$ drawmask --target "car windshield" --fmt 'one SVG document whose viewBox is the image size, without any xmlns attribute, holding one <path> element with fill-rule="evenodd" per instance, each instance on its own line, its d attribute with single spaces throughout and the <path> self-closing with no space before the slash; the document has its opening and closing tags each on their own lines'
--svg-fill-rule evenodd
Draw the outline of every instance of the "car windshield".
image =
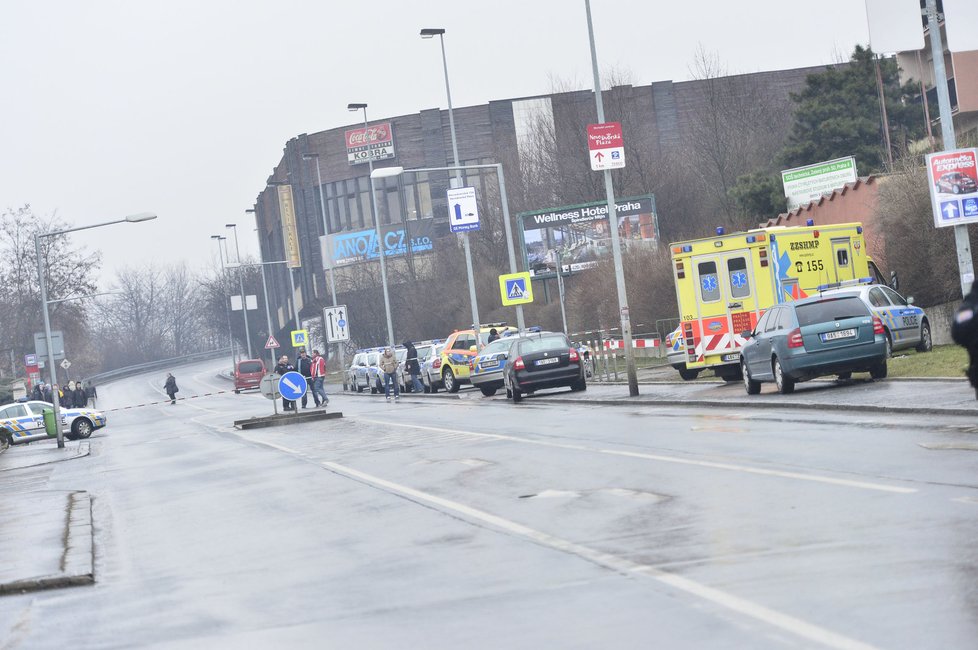
<svg viewBox="0 0 978 650">
<path fill-rule="evenodd" d="M 379 360 L 379 353 L 375 352 L 367 354 L 367 365 L 374 366 L 378 364 Z"/>
<path fill-rule="evenodd" d="M 431 356 L 433 348 L 432 346 L 424 346 L 417 349 L 418 357 L 419 362 L 427 360 Z"/>
<path fill-rule="evenodd" d="M 514 339 L 499 339 L 484 347 L 479 356 L 488 355 L 506 351 L 512 346 Z"/>
<path fill-rule="evenodd" d="M 262 372 L 263 368 L 261 362 L 257 361 L 249 361 L 240 363 L 239 368 L 239 373 L 258 373 Z"/>
<path fill-rule="evenodd" d="M 570 348 L 568 340 L 562 335 L 550 335 L 537 338 L 527 338 L 521 345 L 519 353 L 524 354 L 559 348 Z"/>
<path fill-rule="evenodd" d="M 862 300 L 854 295 L 797 305 L 795 309 L 800 327 L 822 322 L 841 320 L 849 318 L 866 317 L 871 315 L 868 308 Z"/>
<path fill-rule="evenodd" d="M 399 362 L 403 362 L 406 358 L 407 352 L 406 348 L 399 348 L 395 350 L 395 357 Z"/>
</svg>

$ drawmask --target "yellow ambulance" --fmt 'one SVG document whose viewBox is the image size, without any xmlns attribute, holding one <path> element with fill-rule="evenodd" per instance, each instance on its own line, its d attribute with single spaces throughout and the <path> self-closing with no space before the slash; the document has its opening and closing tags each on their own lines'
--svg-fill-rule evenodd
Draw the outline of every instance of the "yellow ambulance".
<svg viewBox="0 0 978 650">
<path fill-rule="evenodd" d="M 861 223 L 834 224 L 818 227 L 810 219 L 805 226 L 776 226 L 728 234 L 718 227 L 715 236 L 670 244 L 687 366 L 691 371 L 712 368 L 719 377 L 729 381 L 740 380 L 739 352 L 745 341 L 743 333 L 751 331 L 765 310 L 772 305 L 812 295 L 821 285 L 868 277 L 882 283 L 881 275 L 867 252 Z"/>
</svg>

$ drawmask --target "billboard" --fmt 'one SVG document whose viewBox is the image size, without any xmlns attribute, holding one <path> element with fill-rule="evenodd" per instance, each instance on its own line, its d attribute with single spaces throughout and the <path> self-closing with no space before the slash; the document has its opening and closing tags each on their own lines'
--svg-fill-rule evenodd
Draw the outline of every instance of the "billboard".
<svg viewBox="0 0 978 650">
<path fill-rule="evenodd" d="M 284 248 L 288 268 L 300 268 L 301 260 L 292 189 L 291 185 L 281 185 L 277 186 Z"/>
<path fill-rule="evenodd" d="M 352 165 L 381 160 L 395 157 L 395 152 L 391 122 L 386 122 L 380 124 L 347 130 L 345 134 L 348 162 Z"/>
<path fill-rule="evenodd" d="M 340 267 L 364 261 L 374 261 L 379 259 L 379 244 L 375 228 L 361 231 L 335 233 L 320 237 L 321 251 L 325 269 Z M 433 251 L 434 230 L 433 219 L 429 218 L 381 227 L 381 241 L 387 258 L 411 254 Z"/>
<path fill-rule="evenodd" d="M 936 227 L 954 226 L 959 224 L 978 223 L 978 149 L 971 148 L 927 154 L 927 168 L 930 187 L 933 214 Z"/>
<path fill-rule="evenodd" d="M 565 273 L 595 267 L 601 258 L 611 255 L 611 238 L 606 202 L 597 202 L 581 205 L 569 206 L 518 214 L 526 268 L 536 277 L 555 275 L 559 261 Z M 653 195 L 616 200 L 617 227 L 623 248 L 638 246 L 653 248 L 658 244 L 659 232 Z"/>
<path fill-rule="evenodd" d="M 789 211 L 819 198 L 825 193 L 841 188 L 846 184 L 857 180 L 856 166 L 854 157 L 847 157 L 782 171 L 781 175 Z"/>
</svg>

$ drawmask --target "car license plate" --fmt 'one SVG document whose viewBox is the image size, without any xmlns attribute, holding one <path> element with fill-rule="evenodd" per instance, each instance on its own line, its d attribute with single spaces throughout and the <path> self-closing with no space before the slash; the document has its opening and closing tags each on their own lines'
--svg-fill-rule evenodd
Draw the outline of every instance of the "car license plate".
<svg viewBox="0 0 978 650">
<path fill-rule="evenodd" d="M 726 355 L 722 355 L 722 361 L 726 362 L 737 361 L 739 360 L 740 355 L 738 354 L 724 354 Z"/>
<path fill-rule="evenodd" d="M 555 358 L 548 358 L 537 360 L 534 365 L 541 366 L 559 363 L 559 358 L 553 357 Z"/>
<path fill-rule="evenodd" d="M 494 360 L 487 361 L 480 361 L 479 368 L 483 370 L 496 368 L 498 366 L 498 362 Z"/>
<path fill-rule="evenodd" d="M 822 341 L 827 341 L 850 338 L 854 338 L 856 335 L 856 329 L 845 329 L 847 330 L 842 330 L 824 333 L 821 335 Z"/>
</svg>

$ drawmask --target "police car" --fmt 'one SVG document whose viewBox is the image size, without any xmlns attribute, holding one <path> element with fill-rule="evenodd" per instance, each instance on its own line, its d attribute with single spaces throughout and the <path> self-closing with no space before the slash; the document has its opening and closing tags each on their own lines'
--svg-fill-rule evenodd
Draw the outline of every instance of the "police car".
<svg viewBox="0 0 978 650">
<path fill-rule="evenodd" d="M 688 369 L 686 363 L 686 350 L 682 334 L 681 325 L 665 337 L 665 344 L 667 352 L 667 360 L 670 365 L 678 371 L 682 379 L 689 381 L 696 379 L 700 371 L 699 369 Z"/>
<path fill-rule="evenodd" d="M 6 438 L 10 444 L 26 443 L 47 438 L 43 417 L 43 409 L 53 409 L 53 404 L 41 401 L 29 401 L 10 404 L 0 407 L 0 435 Z M 88 408 L 60 409 L 62 429 L 67 437 L 72 440 L 88 438 L 93 431 L 106 426 L 107 420 L 104 413 Z"/>
<path fill-rule="evenodd" d="M 441 383 L 447 392 L 456 393 L 462 384 L 469 383 L 470 361 L 476 356 L 477 351 L 489 343 L 488 339 L 492 329 L 496 329 L 498 335 L 503 336 L 506 332 L 516 330 L 505 323 L 490 323 L 480 325 L 478 335 L 474 329 L 457 330 L 448 337 L 440 356 L 440 371 Z"/>
<path fill-rule="evenodd" d="M 514 342 L 521 337 L 513 335 L 503 337 L 494 341 L 483 348 L 470 362 L 469 379 L 473 386 L 477 387 L 487 397 L 493 396 L 499 388 L 503 388 L 503 368 L 508 357 L 508 353 Z"/>
<path fill-rule="evenodd" d="M 857 294 L 870 309 L 883 323 L 885 333 L 887 357 L 891 356 L 894 350 L 913 348 L 920 352 L 930 351 L 933 347 L 931 326 L 924 310 L 913 305 L 913 297 L 905 298 L 889 286 L 878 284 L 871 284 L 872 278 L 866 278 L 820 286 L 819 290 L 824 295 L 844 292 Z"/>
</svg>

